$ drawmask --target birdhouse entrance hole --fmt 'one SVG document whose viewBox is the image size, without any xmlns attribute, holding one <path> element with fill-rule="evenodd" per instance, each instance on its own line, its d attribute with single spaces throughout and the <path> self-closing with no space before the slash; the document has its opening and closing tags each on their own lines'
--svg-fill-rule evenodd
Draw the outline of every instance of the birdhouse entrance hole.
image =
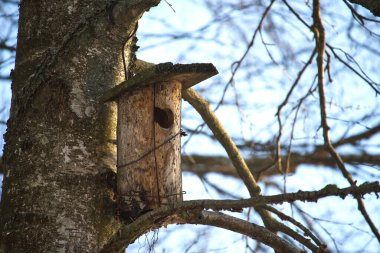
<svg viewBox="0 0 380 253">
<path fill-rule="evenodd" d="M 174 122 L 174 115 L 172 111 L 168 108 L 162 109 L 158 107 L 154 107 L 154 121 L 158 123 L 161 128 L 167 129 L 171 128 Z"/>
<path fill-rule="evenodd" d="M 117 131 L 117 180 L 118 208 L 121 215 L 133 219 L 145 212 L 166 205 L 182 201 L 183 197 L 181 169 L 181 128 L 181 92 L 186 89 L 218 73 L 213 64 L 182 64 L 162 63 L 140 72 L 128 80 L 114 87 L 105 93 L 102 98 L 105 101 L 116 101 L 118 106 Z"/>
</svg>

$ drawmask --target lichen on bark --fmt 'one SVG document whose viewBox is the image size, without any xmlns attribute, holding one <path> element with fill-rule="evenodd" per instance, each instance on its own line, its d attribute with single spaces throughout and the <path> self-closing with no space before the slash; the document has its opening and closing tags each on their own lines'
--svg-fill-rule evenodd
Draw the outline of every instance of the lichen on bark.
<svg viewBox="0 0 380 253">
<path fill-rule="evenodd" d="M 4 165 L 5 171 L 1 209 L 1 248 L 6 252 L 97 252 L 118 227 L 119 223 L 114 214 L 113 203 L 113 189 L 109 181 L 115 169 L 115 147 L 108 142 L 115 137 L 115 106 L 102 103 L 99 99 L 103 91 L 122 81 L 124 77 L 121 66 L 121 46 L 133 28 L 133 25 L 147 8 L 155 4 L 150 1 L 126 1 L 134 4 L 124 6 L 124 16 L 115 17 L 116 25 L 111 24 L 106 13 L 107 6 L 104 1 L 96 0 L 53 2 L 45 0 L 20 1 L 20 17 L 15 72 L 12 88 L 13 95 L 8 130 L 5 136 Z"/>
</svg>

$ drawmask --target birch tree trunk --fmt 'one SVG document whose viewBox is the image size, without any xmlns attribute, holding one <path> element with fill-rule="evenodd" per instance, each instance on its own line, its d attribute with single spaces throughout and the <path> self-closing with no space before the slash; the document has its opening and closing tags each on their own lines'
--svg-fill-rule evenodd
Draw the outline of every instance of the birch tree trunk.
<svg viewBox="0 0 380 253">
<path fill-rule="evenodd" d="M 121 52 L 123 44 L 134 30 L 136 22 L 145 10 L 157 4 L 159 0 L 139 1 L 124 1 L 108 3 L 102 0 L 67 1 L 25 0 L 20 3 L 20 14 L 16 63 L 12 88 L 13 95 L 11 113 L 5 138 L 4 162 L 5 170 L 1 211 L 1 223 L 2 233 L 1 248 L 3 252 L 97 252 L 108 239 L 119 227 L 119 223 L 114 216 L 114 192 L 110 184 L 115 166 L 115 148 L 109 140 L 115 139 L 115 107 L 98 101 L 103 91 L 124 80 Z M 126 48 L 127 61 L 133 57 L 131 52 L 132 44 L 128 42 Z"/>
</svg>

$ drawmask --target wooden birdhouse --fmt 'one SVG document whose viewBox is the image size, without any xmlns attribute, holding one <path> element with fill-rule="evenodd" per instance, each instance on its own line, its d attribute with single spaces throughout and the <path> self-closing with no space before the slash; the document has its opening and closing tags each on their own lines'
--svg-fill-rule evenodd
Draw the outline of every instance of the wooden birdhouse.
<svg viewBox="0 0 380 253">
<path fill-rule="evenodd" d="M 103 97 L 104 101 L 116 101 L 118 106 L 117 129 L 117 187 L 120 212 L 130 217 L 137 217 L 142 213 L 169 203 L 182 201 L 182 189 L 180 140 L 181 136 L 181 91 L 190 87 L 218 73 L 215 67 L 211 64 L 182 64 L 162 63 L 140 72 L 128 80 L 116 86 L 105 93 Z"/>
</svg>

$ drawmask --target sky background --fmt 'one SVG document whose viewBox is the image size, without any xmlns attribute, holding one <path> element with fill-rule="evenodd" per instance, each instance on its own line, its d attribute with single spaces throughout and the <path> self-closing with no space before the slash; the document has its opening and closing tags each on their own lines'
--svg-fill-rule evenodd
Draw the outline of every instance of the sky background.
<svg viewBox="0 0 380 253">
<path fill-rule="evenodd" d="M 231 63 L 241 58 L 261 15 L 254 17 L 225 9 L 217 13 L 221 19 L 227 13 L 233 18 L 219 25 L 206 26 L 215 18 L 215 14 L 205 8 L 200 0 L 191 1 L 171 0 L 172 7 L 164 1 L 144 15 L 139 24 L 138 36 L 140 49 L 137 55 L 140 59 L 155 63 L 171 62 L 178 63 L 192 63 L 211 62 L 216 66 L 220 74 L 195 86 L 214 108 L 222 96 L 223 89 L 231 75 Z M 280 14 L 272 17 L 272 21 L 279 25 L 283 32 L 280 39 L 271 33 L 269 27 L 261 39 L 273 45 L 266 50 L 260 42 L 260 37 L 256 41 L 255 48 L 246 61 L 245 70 L 263 66 L 263 70 L 252 71 L 249 77 L 246 70 L 237 73 L 234 85 L 226 94 L 226 103 L 215 112 L 226 128 L 227 132 L 239 141 L 256 139 L 263 142 L 272 141 L 273 133 L 277 131 L 276 111 L 300 68 L 310 55 L 307 49 L 313 48 L 313 38 L 312 34 L 292 26 L 293 19 L 283 20 Z M 332 67 L 334 81 L 328 84 L 328 108 L 333 139 L 338 139 L 345 133 L 356 133 L 379 123 L 379 100 L 369 86 L 343 69 L 339 63 Z M 336 244 L 357 252 L 368 242 L 373 253 L 380 249 L 378 243 L 372 238 L 357 209 L 355 201 L 336 198 L 327 198 L 316 203 L 298 204 L 309 216 L 321 219 L 317 230 L 326 235 L 326 230 L 334 235 L 335 241 L 327 239 L 330 245 Z M 202 226 L 169 226 L 169 230 L 159 230 L 160 240 L 168 240 L 164 245 L 156 247 L 156 252 L 175 252 L 179 248 L 199 241 L 189 252 L 244 252 L 246 248 L 241 235 L 219 229 L 207 230 Z M 371 60 L 371 54 L 364 52 L 347 41 L 347 16 L 351 15 L 339 0 L 329 3 L 331 10 L 340 10 L 334 18 L 326 17 L 325 24 L 328 32 L 327 41 L 346 49 L 360 60 L 360 65 L 373 73 L 379 72 Z M 333 183 L 345 188 L 348 184 L 337 172 L 322 166 L 303 166 L 298 167 L 297 173 L 286 178 L 288 192 L 319 189 L 328 183 Z M 300 118 L 303 123 L 296 126 L 294 144 L 306 142 L 310 145 L 299 149 L 305 153 L 316 144 L 322 144 L 321 132 L 319 128 L 319 110 L 317 97 L 310 97 L 300 111 Z M 225 198 L 193 174 L 185 173 L 183 183 L 184 199 Z M 182 148 L 185 154 L 226 155 L 224 149 L 214 141 L 202 136 L 195 136 Z M 248 197 L 248 193 L 239 180 L 210 174 L 207 179 L 242 197 Z M 201 122 L 200 117 L 187 103 L 183 102 L 183 125 L 194 130 Z M 0 81 L 0 104 L 7 104 L 6 108 L 0 112 L 0 119 L 5 120 L 8 116 L 11 93 L 9 82 Z M 290 101 L 290 105 L 295 105 L 301 95 L 306 93 L 314 79 L 315 68 L 311 67 L 305 75 L 304 85 L 295 91 L 295 95 Z M 130 252 L 146 252 L 146 247 L 156 237 L 154 232 L 137 240 L 130 248 Z M 380 225 L 380 215 L 376 215 L 380 207 L 379 202 L 374 196 L 369 196 L 365 199 L 376 225 Z M 358 183 L 380 179 L 379 167 L 370 172 L 372 177 L 358 177 Z M 378 136 L 370 140 L 368 152 L 379 153 L 380 149 Z M 376 116 L 363 123 L 346 124 L 345 121 L 356 122 L 358 118 L 375 111 Z M 291 60 L 289 65 L 282 61 L 283 54 L 290 59 L 293 46 L 300 48 L 296 58 Z M 369 40 L 366 34 L 354 28 L 351 32 L 357 40 L 364 41 Z M 280 190 L 266 186 L 267 181 L 260 182 L 265 194 L 277 194 Z M 290 205 L 277 206 L 281 210 L 291 214 L 295 208 Z M 347 153 L 360 151 L 350 147 L 344 146 L 337 151 Z M 290 127 L 286 124 L 283 136 L 285 142 L 290 138 Z M 278 176 L 270 179 L 280 185 L 284 185 L 284 177 Z M 247 35 L 234 33 L 233 24 L 243 29 Z M 291 107 L 284 109 L 284 114 L 289 113 L 288 122 L 292 121 Z M 270 65 L 269 54 L 278 61 L 277 65 Z M 310 14 L 306 11 L 301 15 L 310 22 Z M 353 230 L 350 236 L 341 232 L 348 228 Z M 12 65 L 0 70 L 9 74 Z M 380 76 L 376 74 L 371 76 L 375 81 L 380 82 Z M 258 155 L 247 151 L 243 153 L 247 157 Z M 203 242 L 200 240 L 200 236 L 214 238 Z M 5 133 L 6 127 L 0 124 L 0 134 Z M 202 27 L 207 27 L 207 33 L 203 33 Z M 368 41 L 369 47 L 377 41 Z M 189 137 L 184 137 L 181 142 L 185 143 Z M 304 0 L 294 6 L 304 5 Z M 0 147 L 5 143 L 0 137 Z M 257 216 L 250 217 L 257 222 Z M 243 217 L 242 213 L 233 215 Z M 235 106 L 238 100 L 240 107 Z M 204 131 L 209 132 L 207 126 Z M 278 7 L 279 14 L 282 9 Z"/>
<path fill-rule="evenodd" d="M 151 34 L 170 33 L 177 35 L 171 29 L 181 31 L 185 34 L 193 33 L 213 19 L 213 15 L 198 3 L 187 1 L 171 1 L 175 12 L 164 2 L 146 14 L 139 23 L 139 43 L 141 49 L 137 56 L 144 60 L 156 63 L 170 61 L 183 63 L 212 62 L 220 72 L 219 77 L 198 84 L 195 88 L 203 92 L 202 94 L 211 101 L 217 101 L 221 96 L 219 83 L 226 83 L 230 76 L 231 58 L 238 59 L 243 55 L 246 46 L 235 42 L 236 38 L 229 34 L 222 34 L 218 38 L 224 42 L 220 44 L 208 41 L 206 35 L 195 48 L 187 39 L 165 43 L 161 46 L 152 46 L 168 39 L 152 38 Z M 242 136 L 247 140 L 258 133 L 264 141 L 271 137 L 277 126 L 274 122 L 277 106 L 284 98 L 285 90 L 272 87 L 293 79 L 297 70 L 287 69 L 283 66 L 277 66 L 269 73 L 251 79 L 246 83 L 244 73 L 238 74 L 236 86 L 241 87 L 242 91 L 241 101 L 260 106 L 244 107 L 238 110 L 235 104 L 225 105 L 215 113 L 232 136 Z M 319 231 L 330 231 L 336 239 L 332 244 L 343 245 L 348 243 L 351 252 L 361 252 L 362 247 L 368 243 L 372 244 L 372 252 L 376 252 L 380 249 L 376 241 L 367 232 L 363 235 L 362 230 L 369 231 L 357 210 L 356 201 L 351 199 L 328 198 L 313 204 L 299 204 L 311 217 L 329 217 L 325 220 L 321 219 Z M 333 70 L 335 81 L 330 85 L 331 97 L 328 109 L 330 113 L 346 120 L 355 120 L 366 111 L 370 112 L 377 109 L 379 101 L 370 87 L 351 75 L 346 77 L 347 73 L 339 66 Z M 303 166 L 299 168 L 296 175 L 287 176 L 287 192 L 302 190 L 316 190 L 321 188 L 327 183 L 334 183 L 341 187 L 347 187 L 347 183 L 336 171 L 320 166 Z M 241 240 L 241 236 L 217 229 L 217 236 L 223 240 L 210 241 L 204 252 L 210 252 L 212 248 L 217 252 L 243 252 L 247 250 Z M 206 186 L 196 176 L 187 174 L 184 178 L 185 199 L 220 198 L 220 194 Z M 190 154 L 194 153 L 216 155 L 225 155 L 223 148 L 209 139 L 199 136 L 192 139 L 185 148 L 185 152 Z M 356 56 L 366 58 L 366 55 L 361 56 L 359 51 L 344 41 L 345 37 L 344 31 L 346 23 L 336 23 L 336 20 L 326 20 L 326 30 L 331 31 L 328 35 L 328 42 L 335 43 L 348 48 Z M 299 127 L 300 139 L 306 138 L 309 130 L 311 135 L 316 135 L 314 130 L 319 122 L 319 111 L 315 101 L 310 102 L 305 118 L 315 120 Z M 347 132 L 357 133 L 378 122 L 378 116 L 372 121 L 365 122 L 369 125 L 354 124 L 348 130 L 340 121 L 329 120 L 336 134 L 331 137 L 337 139 Z M 233 193 L 237 193 L 244 197 L 248 197 L 247 191 L 237 180 L 216 175 L 210 175 L 209 180 L 223 185 Z M 184 101 L 183 110 L 186 116 L 182 123 L 194 129 L 199 123 L 199 117 Z M 197 232 L 203 231 L 201 225 L 194 231 L 194 226 L 188 226 L 191 230 L 185 229 L 176 236 L 171 234 L 169 238 L 185 237 L 188 243 L 198 239 Z M 367 196 L 366 201 L 370 213 L 377 214 L 380 206 L 375 196 Z M 134 252 L 147 242 L 144 236 L 130 248 Z M 374 138 L 371 152 L 380 153 L 379 138 Z M 266 186 L 261 181 L 260 185 L 265 189 L 265 194 L 278 194 L 278 190 Z M 259 57 L 267 57 L 265 51 L 259 48 L 258 53 L 252 56 L 253 61 Z M 293 213 L 291 205 L 275 206 L 289 213 Z M 350 15 L 349 11 L 343 12 L 342 6 L 336 3 L 330 3 L 337 9 L 342 10 L 341 15 Z M 180 246 L 175 243 L 171 246 L 167 246 L 173 242 L 184 243 L 174 238 L 164 246 L 175 248 Z M 352 225 L 354 232 L 349 236 L 341 232 Z M 346 146 L 338 150 L 344 152 L 358 152 Z M 281 185 L 285 182 L 282 176 L 278 176 L 273 179 Z M 284 37 L 290 36 L 305 36 L 297 30 L 296 35 L 284 33 Z M 252 31 L 257 24 L 247 24 L 247 31 Z M 311 142 L 321 144 L 323 138 L 314 138 Z M 380 224 L 380 215 L 373 215 L 376 224 Z M 227 100 L 233 100 L 234 93 L 227 93 Z M 358 178 L 358 182 L 364 182 L 370 178 Z M 306 53 L 299 61 L 307 61 Z M 333 210 L 341 210 L 343 205 L 346 212 L 337 212 Z M 226 54 L 225 61 L 221 59 L 220 54 Z M 313 81 L 314 73 L 310 72 L 309 78 Z M 373 179 L 379 180 L 378 172 Z M 379 76 L 370 76 L 379 81 Z M 358 39 L 364 39 L 362 33 Z M 217 89 L 211 89 L 214 84 Z M 167 27 L 164 23 L 171 23 Z M 189 252 L 203 252 L 195 250 Z M 268 129 L 268 125 L 274 127 Z"/>
</svg>

